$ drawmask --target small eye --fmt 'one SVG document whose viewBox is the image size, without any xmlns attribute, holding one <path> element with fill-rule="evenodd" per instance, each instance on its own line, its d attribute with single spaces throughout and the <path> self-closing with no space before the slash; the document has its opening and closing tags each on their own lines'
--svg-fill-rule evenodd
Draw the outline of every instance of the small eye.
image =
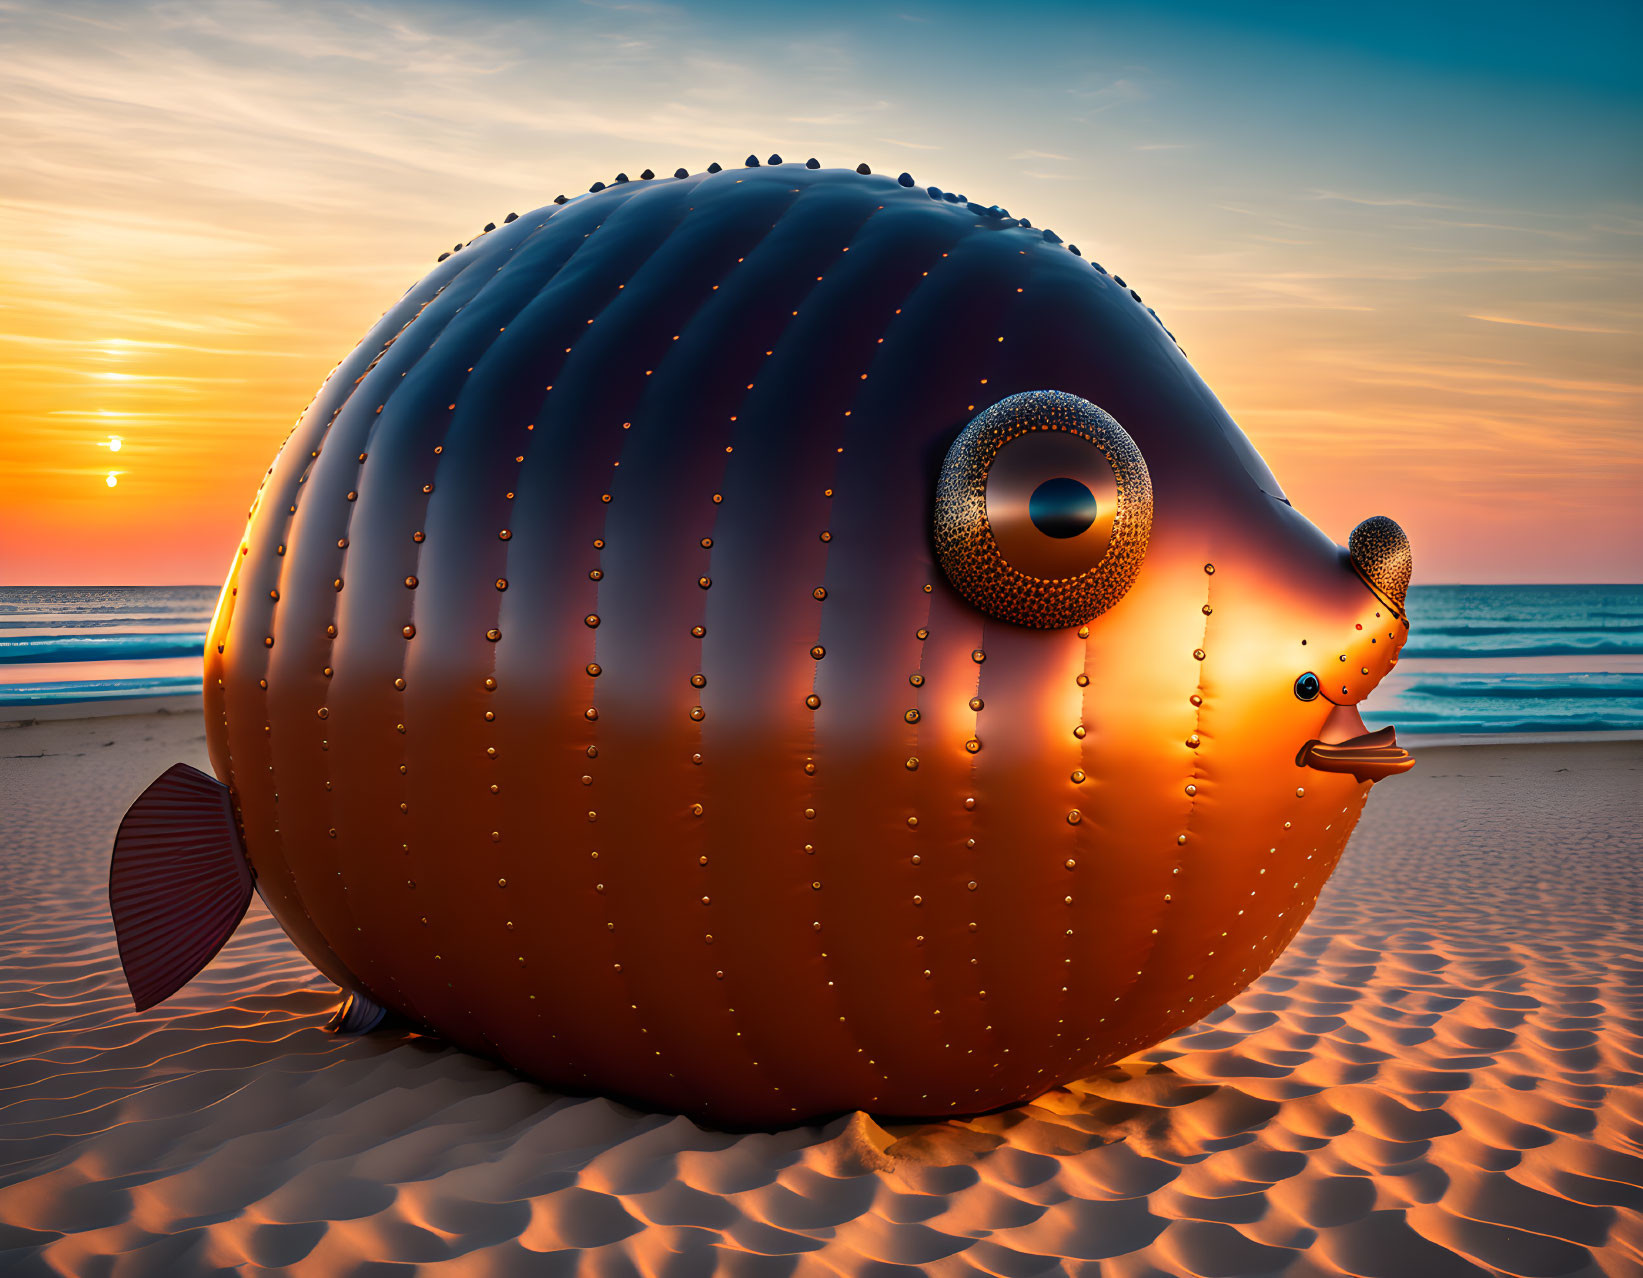
<svg viewBox="0 0 1643 1278">
<path fill-rule="evenodd" d="M 1134 441 L 1117 421 L 1090 402 L 1065 392 L 1037 391 L 1012 395 L 979 413 L 949 447 L 938 481 L 933 530 L 937 553 L 947 579 L 975 608 L 1017 625 L 1046 629 L 1084 625 L 1121 599 L 1139 571 L 1150 533 L 1152 510 L 1151 476 Z"/>
<path fill-rule="evenodd" d="M 1294 687 L 1294 691 L 1297 698 L 1303 701 L 1312 701 L 1320 694 L 1321 686 L 1318 677 L 1313 673 L 1308 672 L 1297 678 Z"/>
</svg>

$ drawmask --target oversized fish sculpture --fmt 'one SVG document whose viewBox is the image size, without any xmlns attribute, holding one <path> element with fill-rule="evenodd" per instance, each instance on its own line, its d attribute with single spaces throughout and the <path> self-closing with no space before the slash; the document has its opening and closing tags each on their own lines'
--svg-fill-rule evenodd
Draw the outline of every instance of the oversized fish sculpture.
<svg viewBox="0 0 1643 1278">
<path fill-rule="evenodd" d="M 203 693 L 214 779 L 179 764 L 135 802 L 116 841 L 109 889 L 122 960 L 139 1009 L 166 999 L 212 958 L 256 892 L 299 949 L 349 996 L 337 1023 L 367 1029 L 388 1013 L 556 1087 L 608 1094 L 726 1124 L 781 1125 L 857 1108 L 892 1116 L 962 1115 L 1009 1105 L 1154 1043 L 1217 1007 L 1267 969 L 1313 908 L 1375 781 L 1412 765 L 1390 730 L 1367 733 L 1356 707 L 1395 664 L 1407 632 L 1408 539 L 1390 518 L 1368 518 L 1343 549 L 1303 518 L 1139 294 L 1046 229 L 909 178 L 750 159 L 744 168 L 617 181 L 506 222 L 442 258 L 334 370 L 274 461 L 253 506 L 208 635 Z"/>
</svg>

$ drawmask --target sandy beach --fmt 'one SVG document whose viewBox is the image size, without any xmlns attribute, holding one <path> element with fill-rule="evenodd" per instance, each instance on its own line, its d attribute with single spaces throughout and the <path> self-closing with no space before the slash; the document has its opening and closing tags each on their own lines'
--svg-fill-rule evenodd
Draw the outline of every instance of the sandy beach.
<svg viewBox="0 0 1643 1278">
<path fill-rule="evenodd" d="M 184 992 L 140 1018 L 131 1012 L 104 898 L 111 836 L 129 800 L 172 761 L 208 767 L 197 709 L 0 725 L 0 1273 L 172 1275 L 239 1269 L 301 1273 L 888 1274 L 906 1266 L 937 1274 L 1267 1275 L 1639 1275 L 1643 1258 L 1643 743 L 1611 741 L 1420 747 L 1414 772 L 1377 787 L 1359 829 L 1310 922 L 1265 978 L 1197 1025 L 1135 1058 L 1008 1113 L 938 1125 L 882 1127 L 863 1114 L 775 1134 L 729 1134 L 597 1098 L 564 1097 L 432 1039 L 396 1031 L 349 1039 L 324 1032 L 336 998 L 256 902 L 229 946 Z"/>
</svg>

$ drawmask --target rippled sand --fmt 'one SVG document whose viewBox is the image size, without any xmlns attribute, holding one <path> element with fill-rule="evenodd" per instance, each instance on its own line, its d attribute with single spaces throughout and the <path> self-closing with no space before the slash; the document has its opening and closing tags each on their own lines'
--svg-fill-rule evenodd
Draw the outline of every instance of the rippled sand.
<svg viewBox="0 0 1643 1278">
<path fill-rule="evenodd" d="M 127 801 L 177 758 L 206 766 L 197 716 L 148 715 L 0 728 L 0 1274 L 179 1274 L 257 1266 L 319 1275 L 420 1270 L 477 1274 L 887 1274 L 908 1265 L 936 1273 L 1158 1275 L 1639 1275 L 1643 1257 L 1643 747 L 1621 743 L 1429 749 L 1410 776 L 1381 785 L 1314 917 L 1271 972 L 1232 1004 L 1151 1051 L 1018 1110 L 973 1121 L 884 1129 L 862 1114 L 778 1134 L 727 1134 L 602 1100 L 563 1097 L 429 1039 L 396 1034 L 340 1039 L 322 1030 L 336 1000 L 258 905 L 213 965 L 183 993 L 141 1018 L 131 1014 L 104 900 L 108 843 Z"/>
</svg>

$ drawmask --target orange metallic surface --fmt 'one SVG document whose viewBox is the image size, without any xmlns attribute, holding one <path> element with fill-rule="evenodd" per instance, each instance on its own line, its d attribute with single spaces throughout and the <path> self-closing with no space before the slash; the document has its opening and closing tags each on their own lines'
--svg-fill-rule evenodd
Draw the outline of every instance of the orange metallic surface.
<svg viewBox="0 0 1643 1278">
<path fill-rule="evenodd" d="M 1036 228 L 891 178 L 785 166 L 622 184 L 519 218 L 449 257 L 398 302 L 324 385 L 268 473 L 232 566 L 207 645 L 207 720 L 214 767 L 231 790 L 259 891 L 293 939 L 326 975 L 410 1020 L 554 1085 L 611 1093 L 720 1122 L 776 1125 L 858 1107 L 883 1115 L 956 1115 L 1005 1106 L 1143 1047 L 1204 1015 L 1261 974 L 1306 918 L 1377 778 L 1409 765 L 1396 745 L 1361 735 L 1354 709 L 1395 663 L 1407 632 L 1395 575 L 1403 534 L 1377 524 L 1373 576 L 1299 515 L 1158 321 L 1126 287 Z M 949 448 L 974 417 L 1013 394 L 1059 390 L 1111 414 L 1145 460 L 1153 508 L 1138 572 L 1088 624 L 1036 629 L 979 610 L 946 577 L 934 551 L 936 492 Z"/>
</svg>

